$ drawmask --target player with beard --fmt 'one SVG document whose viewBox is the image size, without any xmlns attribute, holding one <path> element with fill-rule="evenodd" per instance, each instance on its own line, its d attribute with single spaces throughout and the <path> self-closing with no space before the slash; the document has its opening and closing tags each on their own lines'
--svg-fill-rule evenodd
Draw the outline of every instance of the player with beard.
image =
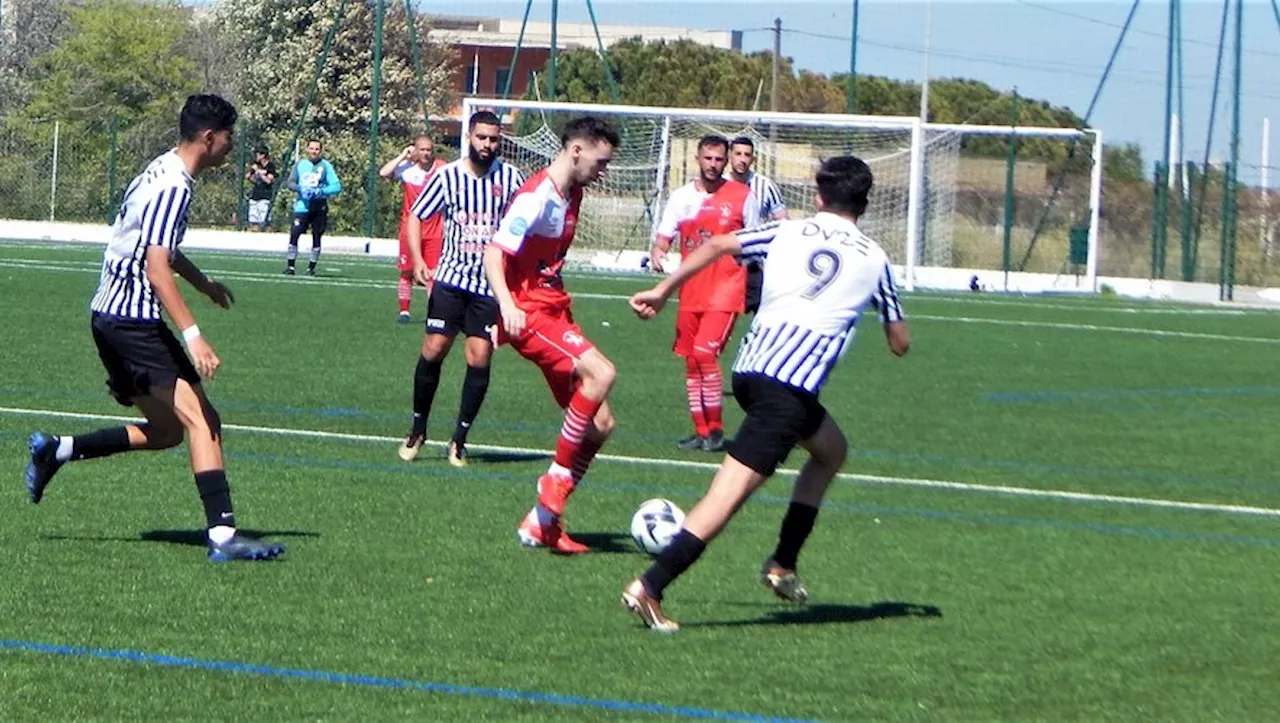
<svg viewBox="0 0 1280 723">
<path fill-rule="evenodd" d="M 490 111 L 473 113 L 468 124 L 468 155 L 437 170 L 411 208 L 411 215 L 422 220 L 440 213 L 444 225 L 442 250 L 438 268 L 433 272 L 422 255 L 422 224 L 408 224 L 406 236 L 415 280 L 423 285 L 433 284 L 429 298 L 425 334 L 414 375 L 412 427 L 398 451 L 403 461 L 415 460 L 425 440 L 428 419 L 444 361 L 459 331 L 466 337 L 465 354 L 467 364 L 455 430 L 446 453 L 453 466 L 466 466 L 466 438 L 488 390 L 494 333 L 500 310 L 493 296 L 483 266 L 484 252 L 511 200 L 526 180 L 520 170 L 497 159 L 501 133 L 500 119 Z"/>
</svg>

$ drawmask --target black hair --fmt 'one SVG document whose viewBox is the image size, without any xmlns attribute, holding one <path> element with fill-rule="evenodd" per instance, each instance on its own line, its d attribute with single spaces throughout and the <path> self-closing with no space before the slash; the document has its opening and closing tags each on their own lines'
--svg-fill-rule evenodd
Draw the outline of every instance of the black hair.
<svg viewBox="0 0 1280 723">
<path fill-rule="evenodd" d="M 868 202 L 868 195 L 873 185 L 873 174 L 865 162 L 853 156 L 838 156 L 823 161 L 816 175 L 817 194 L 822 198 L 825 210 L 859 216 L 865 212 Z"/>
<path fill-rule="evenodd" d="M 743 135 L 735 137 L 730 143 L 730 146 L 745 145 L 754 151 L 754 142 L 750 137 Z"/>
<path fill-rule="evenodd" d="M 233 130 L 239 115 L 232 104 L 220 96 L 208 94 L 199 94 L 188 97 L 181 111 L 179 119 L 179 129 L 181 138 L 186 141 L 194 141 L 200 132 L 207 130 L 216 131 Z"/>
<path fill-rule="evenodd" d="M 476 112 L 471 115 L 468 123 L 468 132 L 473 131 L 476 126 L 480 124 L 492 125 L 501 127 L 501 120 L 494 112 L 486 110 L 482 110 Z"/>
<path fill-rule="evenodd" d="M 610 124 L 603 120 L 592 116 L 583 116 L 568 122 L 564 127 L 561 134 L 562 148 L 568 146 L 571 141 L 578 140 L 591 141 L 595 143 L 606 142 L 615 148 L 621 147 L 621 140 L 619 134 Z"/>
<path fill-rule="evenodd" d="M 700 153 L 704 148 L 713 147 L 723 148 L 727 154 L 729 147 L 729 141 L 721 135 L 715 134 L 704 136 L 700 139 L 697 148 Z"/>
</svg>

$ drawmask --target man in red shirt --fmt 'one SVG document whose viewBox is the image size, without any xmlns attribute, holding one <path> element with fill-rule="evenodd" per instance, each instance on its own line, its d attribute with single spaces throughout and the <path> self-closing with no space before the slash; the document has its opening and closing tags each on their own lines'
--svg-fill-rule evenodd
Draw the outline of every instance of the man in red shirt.
<svg viewBox="0 0 1280 723">
<path fill-rule="evenodd" d="M 413 262 L 409 247 L 408 224 L 421 223 L 421 248 L 428 267 L 434 270 L 438 263 L 442 245 L 442 218 L 438 213 L 421 222 L 411 212 L 411 208 L 426 186 L 433 173 L 446 163 L 435 156 L 433 142 L 427 135 L 423 134 L 416 139 L 414 145 L 406 147 L 399 155 L 386 163 L 378 172 L 382 178 L 399 181 L 403 187 L 403 201 L 399 235 L 400 249 L 397 267 L 400 273 L 397 289 L 399 308 L 398 323 L 411 323 L 410 305 L 413 281 Z"/>
<path fill-rule="evenodd" d="M 499 343 L 509 343 L 519 354 L 539 366 L 559 406 L 566 410 L 552 465 L 537 482 L 538 501 L 519 526 L 516 534 L 524 546 L 548 548 L 563 555 L 587 552 L 588 547 L 568 537 L 561 519 L 566 502 L 615 425 L 606 399 L 617 375 L 614 366 L 585 336 L 572 317 L 570 297 L 565 290 L 560 273 L 575 232 L 584 188 L 602 177 L 620 142 L 617 132 L 604 121 L 588 116 L 568 122 L 561 134 L 562 149 L 548 167 L 529 178 L 512 201 L 484 255 L 485 272 L 500 309 Z"/>
<path fill-rule="evenodd" d="M 680 448 L 714 451 L 724 450 L 724 431 L 722 415 L 722 395 L 723 381 L 718 359 L 728 340 L 738 315 L 743 313 L 747 271 L 726 255 L 690 278 L 680 289 L 674 352 L 686 361 L 685 386 L 695 433 L 677 444 Z M 681 257 L 686 258 L 709 238 L 759 224 L 759 203 L 748 185 L 723 177 L 730 145 L 726 138 L 712 135 L 701 139 L 696 150 L 699 177 L 671 192 L 650 251 L 650 265 L 657 272 L 664 272 L 663 258 L 677 240 Z"/>
</svg>

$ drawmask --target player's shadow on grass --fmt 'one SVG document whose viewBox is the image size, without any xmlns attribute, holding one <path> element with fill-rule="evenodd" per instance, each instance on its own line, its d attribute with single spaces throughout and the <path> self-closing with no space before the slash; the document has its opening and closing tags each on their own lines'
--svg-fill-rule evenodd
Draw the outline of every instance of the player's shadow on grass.
<svg viewBox="0 0 1280 723">
<path fill-rule="evenodd" d="M 896 601 L 883 601 L 866 605 L 820 604 L 775 609 L 758 618 L 722 621 L 709 621 L 682 623 L 682 627 L 737 627 L 763 625 L 788 625 L 852 623 L 892 618 L 913 617 L 942 617 L 942 610 L 936 606 Z"/>
<path fill-rule="evenodd" d="M 203 547 L 207 545 L 207 531 L 201 530 L 151 530 L 142 532 L 136 537 L 99 536 L 45 535 L 43 537 L 50 540 L 92 542 L 154 542 Z M 238 533 L 254 539 L 297 538 L 318 538 L 320 533 L 301 531 L 264 531 L 248 529 L 237 529 Z"/>
<path fill-rule="evenodd" d="M 610 532 L 581 532 L 573 531 L 570 536 L 575 540 L 589 547 L 593 553 L 631 554 L 644 554 L 636 545 L 629 534 Z"/>
<path fill-rule="evenodd" d="M 494 450 L 475 450 L 467 449 L 467 455 L 470 460 L 489 464 L 500 463 L 525 462 L 543 460 L 551 458 L 550 454 L 533 451 L 525 452 Z"/>
</svg>

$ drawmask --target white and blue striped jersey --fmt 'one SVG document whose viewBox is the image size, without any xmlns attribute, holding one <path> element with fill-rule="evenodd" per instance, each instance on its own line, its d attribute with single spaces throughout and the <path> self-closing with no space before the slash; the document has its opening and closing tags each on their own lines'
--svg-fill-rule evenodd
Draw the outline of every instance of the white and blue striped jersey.
<svg viewBox="0 0 1280 723">
<path fill-rule="evenodd" d="M 147 248 L 161 245 L 172 255 L 182 241 L 188 224 L 188 214 L 194 183 L 181 158 L 172 150 L 154 159 L 128 186 L 112 229 L 111 237 L 105 249 L 99 287 L 91 303 L 92 311 L 107 315 L 145 321 L 162 321 L 160 304 L 145 273 Z"/>
<path fill-rule="evenodd" d="M 483 253 L 501 221 L 511 200 L 525 181 L 524 174 L 516 167 L 495 159 L 483 178 L 473 175 L 465 158 L 446 165 L 436 171 L 410 210 L 418 219 L 425 219 L 436 213 L 444 214 L 441 258 L 435 276 L 435 281 L 471 293 L 492 296 L 483 266 Z"/>
<path fill-rule="evenodd" d="M 766 221 L 787 220 L 788 212 L 780 191 L 776 184 L 771 179 L 749 170 L 745 183 L 749 186 L 759 205 L 761 219 Z"/>
<path fill-rule="evenodd" d="M 817 394 L 839 358 L 852 345 L 861 311 L 869 305 L 878 311 L 883 324 L 905 319 L 887 254 L 876 242 L 862 234 L 852 221 L 831 213 L 819 213 L 811 218 L 776 222 L 737 232 L 743 262 L 763 262 L 763 286 L 760 306 L 732 368 L 735 374 L 762 374 L 790 386 Z"/>
</svg>

